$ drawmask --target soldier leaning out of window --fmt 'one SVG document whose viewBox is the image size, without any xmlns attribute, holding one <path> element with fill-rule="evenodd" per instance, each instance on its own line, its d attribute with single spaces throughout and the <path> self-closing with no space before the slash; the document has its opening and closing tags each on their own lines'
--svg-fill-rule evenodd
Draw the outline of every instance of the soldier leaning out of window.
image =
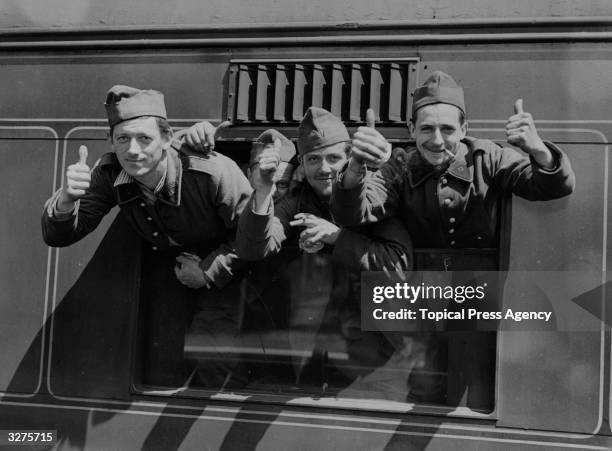
<svg viewBox="0 0 612 451">
<path fill-rule="evenodd" d="M 247 203 L 252 190 L 244 174 L 231 159 L 213 152 L 205 158 L 182 154 L 167 121 L 163 94 L 157 91 L 137 89 L 118 85 L 109 90 L 105 105 L 109 123 L 112 152 L 104 154 L 92 169 L 87 164 L 87 149 L 81 145 L 79 161 L 67 167 L 64 185 L 46 202 L 42 220 L 44 242 L 51 246 L 68 246 L 93 231 L 112 207 L 117 206 L 134 229 L 149 245 L 150 258 L 143 259 L 143 298 L 146 302 L 148 336 L 145 357 L 145 382 L 157 385 L 179 386 L 185 383 L 190 374 L 198 376 L 199 383 L 211 388 L 219 388 L 239 377 L 231 365 L 211 363 L 198 371 L 186 365 L 183 356 L 185 328 L 207 335 L 213 347 L 218 336 L 238 334 L 239 328 L 236 304 L 239 298 L 239 280 L 235 277 L 241 265 L 232 243 L 239 215 Z M 215 128 L 208 124 L 209 132 L 206 138 L 214 144 Z"/>
</svg>

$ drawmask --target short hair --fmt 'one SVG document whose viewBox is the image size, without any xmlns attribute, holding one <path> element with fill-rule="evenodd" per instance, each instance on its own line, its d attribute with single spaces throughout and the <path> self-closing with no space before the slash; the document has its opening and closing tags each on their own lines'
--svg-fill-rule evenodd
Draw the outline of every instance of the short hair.
<svg viewBox="0 0 612 451">
<path fill-rule="evenodd" d="M 140 116 L 136 118 L 148 118 L 152 117 L 156 119 L 156 122 L 158 126 L 161 136 L 167 139 L 171 139 L 173 135 L 173 131 L 167 120 L 163 118 L 156 116 Z M 114 129 L 117 124 L 109 129 L 109 135 L 112 141 Z"/>
<path fill-rule="evenodd" d="M 466 122 L 466 117 L 465 112 L 457 107 L 456 107 L 458 111 L 459 115 L 459 124 L 463 126 Z M 422 107 L 416 110 L 415 110 L 410 120 L 413 124 L 416 124 L 416 117 L 418 113 L 418 112 Z M 433 105 L 431 104 L 427 104 L 429 105 L 424 105 L 426 106 Z"/>
</svg>

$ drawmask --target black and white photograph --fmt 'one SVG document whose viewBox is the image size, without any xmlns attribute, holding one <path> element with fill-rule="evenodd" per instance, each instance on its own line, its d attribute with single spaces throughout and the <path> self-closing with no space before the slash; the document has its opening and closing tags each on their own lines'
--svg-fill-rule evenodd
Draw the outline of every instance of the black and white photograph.
<svg viewBox="0 0 612 451">
<path fill-rule="evenodd" d="M 142 0 L 0 0 L 0 176 L 6 196 L 0 237 L 0 449 L 70 451 L 312 450 L 403 451 L 612 450 L 612 272 L 608 272 L 610 186 L 612 121 L 612 3 L 608 0 L 259 0 L 177 0 L 161 3 Z"/>
</svg>

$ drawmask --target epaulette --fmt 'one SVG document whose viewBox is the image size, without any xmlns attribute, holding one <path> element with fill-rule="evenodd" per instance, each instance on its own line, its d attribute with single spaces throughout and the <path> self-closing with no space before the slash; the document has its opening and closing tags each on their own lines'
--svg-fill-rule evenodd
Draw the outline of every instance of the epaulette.
<svg viewBox="0 0 612 451">
<path fill-rule="evenodd" d="M 463 140 L 472 152 L 480 150 L 486 152 L 492 152 L 496 150 L 500 146 L 491 140 L 487 139 L 482 139 L 470 137 L 466 136 Z"/>
<path fill-rule="evenodd" d="M 103 154 L 100 158 L 96 163 L 96 166 L 109 166 L 107 165 L 118 166 L 119 162 L 115 153 L 111 152 L 110 152 Z"/>
<path fill-rule="evenodd" d="M 184 169 L 206 173 L 210 175 L 215 175 L 220 173 L 229 166 L 234 166 L 235 164 L 231 159 L 221 154 L 214 151 L 204 154 L 191 151 L 188 153 L 181 151 L 179 154 L 182 161 Z"/>
</svg>

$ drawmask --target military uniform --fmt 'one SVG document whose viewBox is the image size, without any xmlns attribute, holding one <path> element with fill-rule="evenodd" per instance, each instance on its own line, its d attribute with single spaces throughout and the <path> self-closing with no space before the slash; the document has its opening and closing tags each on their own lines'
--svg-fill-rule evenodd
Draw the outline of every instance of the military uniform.
<svg viewBox="0 0 612 451">
<path fill-rule="evenodd" d="M 339 224 L 351 225 L 377 221 L 387 217 L 399 217 L 409 230 L 415 247 L 442 248 L 471 248 L 498 247 L 498 210 L 500 197 L 512 193 L 529 200 L 551 200 L 568 195 L 574 189 L 574 175 L 565 154 L 552 143 L 546 143 L 557 163 L 555 168 L 549 171 L 541 168 L 533 161 L 513 149 L 503 148 L 488 140 L 475 139 L 467 137 L 462 142 L 454 158 L 444 165 L 434 166 L 425 161 L 416 149 L 396 150 L 388 163 L 379 171 L 367 173 L 360 185 L 348 190 L 335 185 L 331 209 Z"/>
<path fill-rule="evenodd" d="M 316 254 L 301 253 L 297 242 L 302 228 L 289 225 L 297 213 L 308 213 L 332 222 L 328 203 L 321 201 L 308 183 L 304 182 L 295 187 L 265 215 L 257 214 L 247 206 L 240 218 L 236 244 L 239 255 L 246 260 L 257 260 L 279 254 L 279 258 L 273 261 L 279 266 L 292 268 L 288 303 L 292 304 L 293 318 L 286 321 L 294 328 L 305 328 L 301 318 L 295 318 L 302 311 L 312 312 L 302 316 L 319 317 L 319 328 L 338 326 L 349 354 L 348 375 L 353 378 L 357 376 L 350 366 L 370 368 L 382 365 L 394 350 L 381 334 L 362 332 L 360 324 L 360 271 L 410 270 L 412 266 L 411 245 L 410 237 L 405 228 L 398 220 L 390 219 L 371 226 L 364 226 L 357 228 L 342 228 L 334 245 L 326 245 Z M 325 300 L 322 305 L 312 305 L 322 296 Z M 325 342 L 318 345 L 324 348 Z"/>
</svg>

